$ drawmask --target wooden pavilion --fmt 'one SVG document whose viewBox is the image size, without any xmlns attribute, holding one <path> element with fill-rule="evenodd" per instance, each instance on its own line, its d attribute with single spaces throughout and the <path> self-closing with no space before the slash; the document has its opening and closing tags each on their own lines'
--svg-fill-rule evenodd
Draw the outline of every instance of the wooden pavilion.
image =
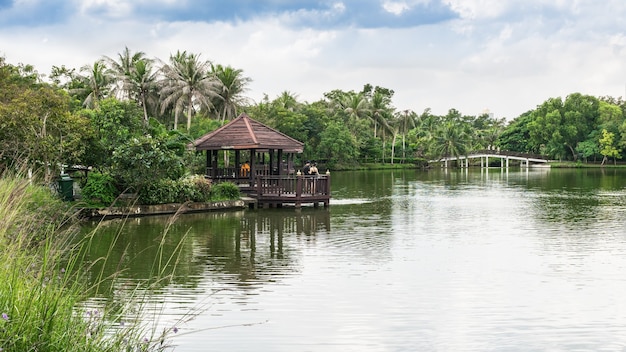
<svg viewBox="0 0 626 352">
<path fill-rule="evenodd" d="M 222 127 L 195 140 L 190 146 L 197 151 L 206 151 L 206 177 L 216 182 L 229 181 L 238 184 L 243 192 L 256 199 L 259 205 L 280 206 L 284 204 L 293 204 L 298 207 L 305 203 L 317 205 L 322 202 L 327 207 L 330 197 L 330 174 L 316 176 L 302 175 L 295 168 L 295 155 L 303 152 L 304 144 L 251 118 L 246 113 L 241 115 Z"/>
</svg>

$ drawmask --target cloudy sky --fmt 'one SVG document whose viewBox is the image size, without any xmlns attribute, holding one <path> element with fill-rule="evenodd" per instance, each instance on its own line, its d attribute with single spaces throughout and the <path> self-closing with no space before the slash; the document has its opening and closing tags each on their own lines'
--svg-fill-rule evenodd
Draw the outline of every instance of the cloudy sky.
<svg viewBox="0 0 626 352">
<path fill-rule="evenodd" d="M 410 109 L 420 113 L 428 107 L 436 114 L 444 114 L 452 107 L 467 115 L 479 115 L 487 108 L 497 117 L 514 118 L 552 97 L 563 97 L 575 92 L 597 96 L 624 96 L 626 89 L 626 0 L 432 0 L 0 0 L 0 54 L 11 64 L 32 64 L 41 74 L 49 74 L 53 65 L 79 68 L 104 56 L 116 57 L 125 47 L 165 61 L 178 50 L 200 54 L 203 59 L 240 69 L 252 80 L 247 96 L 258 102 L 266 93 L 272 100 L 285 90 L 296 94 L 300 101 L 312 102 L 321 99 L 324 93 L 336 89 L 360 91 L 366 83 L 394 89 L 393 105 L 400 110 Z"/>
</svg>

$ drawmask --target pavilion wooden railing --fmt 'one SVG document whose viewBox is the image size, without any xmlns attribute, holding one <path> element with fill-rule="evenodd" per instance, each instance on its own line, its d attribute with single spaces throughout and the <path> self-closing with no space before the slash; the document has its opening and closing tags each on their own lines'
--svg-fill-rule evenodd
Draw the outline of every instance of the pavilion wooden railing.
<svg viewBox="0 0 626 352">
<path fill-rule="evenodd" d="M 269 196 L 273 196 L 294 197 L 298 199 L 303 197 L 312 196 L 330 196 L 331 189 L 330 186 L 330 175 L 307 176 L 301 175 L 277 176 L 256 176 L 256 193 L 258 197 Z"/>
<path fill-rule="evenodd" d="M 249 179 L 249 171 L 245 171 L 238 167 L 227 167 L 229 168 L 219 167 L 214 169 L 213 167 L 206 167 L 206 176 L 210 178 L 214 178 L 217 180 L 240 181 Z M 255 167 L 255 175 L 265 177 L 270 176 L 269 168 L 265 165 L 260 165 Z M 289 170 L 285 169 L 282 171 L 286 174 Z M 296 177 L 293 173 L 289 176 Z M 280 177 L 286 177 L 285 175 Z"/>
</svg>

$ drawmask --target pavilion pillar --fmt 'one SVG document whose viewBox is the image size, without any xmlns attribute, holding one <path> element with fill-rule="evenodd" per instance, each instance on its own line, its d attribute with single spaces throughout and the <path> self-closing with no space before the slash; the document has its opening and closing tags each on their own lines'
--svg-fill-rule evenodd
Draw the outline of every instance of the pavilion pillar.
<svg viewBox="0 0 626 352">
<path fill-rule="evenodd" d="M 249 181 L 251 185 L 252 185 L 256 176 L 256 163 L 257 165 L 256 158 L 256 151 L 252 149 L 250 149 L 250 167 L 251 167 L 249 175 Z"/>
<path fill-rule="evenodd" d="M 269 175 L 274 175 L 275 156 L 275 149 L 269 149 L 269 171 L 268 169 Z"/>
<path fill-rule="evenodd" d="M 210 176 L 209 172 L 208 172 L 211 165 L 211 152 L 210 150 L 206 150 L 206 161 L 205 174 L 207 177 L 211 177 L 212 175 L 212 171 Z"/>
<path fill-rule="evenodd" d="M 277 151 L 278 167 L 278 174 L 279 176 L 282 175 L 283 171 L 283 151 L 282 149 L 278 149 Z"/>
<path fill-rule="evenodd" d="M 211 161 L 212 169 L 212 173 L 211 177 L 215 179 L 218 175 L 217 176 L 218 160 L 218 150 L 212 150 L 211 153 Z"/>
</svg>

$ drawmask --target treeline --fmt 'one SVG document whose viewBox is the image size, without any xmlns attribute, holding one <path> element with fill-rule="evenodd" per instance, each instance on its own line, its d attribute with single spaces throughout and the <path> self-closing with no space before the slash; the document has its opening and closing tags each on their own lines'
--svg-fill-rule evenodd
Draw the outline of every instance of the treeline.
<svg viewBox="0 0 626 352">
<path fill-rule="evenodd" d="M 601 160 L 603 164 L 610 159 L 616 162 L 622 158 L 622 151 L 626 144 L 626 104 L 621 98 L 603 97 L 599 98 L 574 92 L 564 99 L 558 97 L 548 99 L 536 108 L 523 114 L 512 121 L 498 138 L 498 146 L 506 150 L 536 153 L 544 155 L 557 160 L 568 160 L 588 162 Z"/>
<path fill-rule="evenodd" d="M 229 121 L 242 112 L 306 144 L 302 158 L 318 160 L 335 169 L 362 163 L 419 163 L 449 155 L 462 155 L 476 149 L 499 149 L 540 154 L 563 160 L 621 160 L 621 148 L 626 144 L 626 126 L 624 122 L 624 102 L 609 97 L 597 98 L 576 93 L 564 98 L 553 98 L 509 122 L 489 115 L 467 116 L 453 108 L 445 115 L 435 115 L 428 109 L 420 113 L 407 109 L 398 109 L 393 104 L 394 90 L 365 83 L 361 90 L 332 90 L 315 102 L 301 102 L 296 94 L 286 91 L 271 100 L 267 95 L 259 102 L 253 102 L 245 96 L 250 80 L 241 70 L 203 60 L 199 54 L 180 52 L 171 55 L 166 62 L 126 48 L 114 58 L 105 57 L 78 70 L 55 66 L 46 78 L 30 65 L 12 65 L 0 59 L 0 155 L 4 164 L 17 162 L 46 170 L 45 175 L 49 179 L 58 173 L 60 165 L 78 165 L 89 166 L 106 173 L 127 186 L 138 187 L 154 177 L 176 179 L 188 174 L 203 173 L 203 159 L 186 150 L 187 143 Z"/>
</svg>

